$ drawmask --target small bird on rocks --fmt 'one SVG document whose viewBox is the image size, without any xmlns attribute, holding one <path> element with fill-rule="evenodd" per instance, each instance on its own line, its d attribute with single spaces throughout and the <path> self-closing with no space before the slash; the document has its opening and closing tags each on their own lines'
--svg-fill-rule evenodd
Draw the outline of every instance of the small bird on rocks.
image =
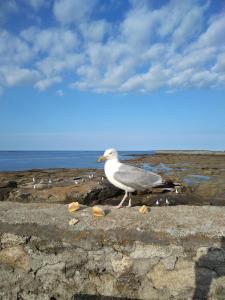
<svg viewBox="0 0 225 300">
<path fill-rule="evenodd" d="M 156 203 L 157 207 L 159 205 L 159 201 L 157 199 Z"/>
<path fill-rule="evenodd" d="M 175 193 L 178 194 L 179 192 L 177 188 L 175 188 Z"/>
<path fill-rule="evenodd" d="M 170 204 L 168 199 L 166 197 L 166 205 L 169 205 Z"/>
</svg>

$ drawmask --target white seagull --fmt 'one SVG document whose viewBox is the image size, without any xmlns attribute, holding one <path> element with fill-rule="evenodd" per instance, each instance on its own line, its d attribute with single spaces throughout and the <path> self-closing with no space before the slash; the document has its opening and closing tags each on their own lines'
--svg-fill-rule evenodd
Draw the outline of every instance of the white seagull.
<svg viewBox="0 0 225 300">
<path fill-rule="evenodd" d="M 152 172 L 149 172 L 139 168 L 121 163 L 118 158 L 118 152 L 114 149 L 108 149 L 103 153 L 105 154 L 98 159 L 99 162 L 106 160 L 104 168 L 105 174 L 108 180 L 115 186 L 125 191 L 125 194 L 122 200 L 116 208 L 121 208 L 123 204 L 127 197 L 129 197 L 129 203 L 127 207 L 131 207 L 131 193 L 135 191 L 142 191 L 162 184 L 163 182 L 161 176 Z"/>
</svg>

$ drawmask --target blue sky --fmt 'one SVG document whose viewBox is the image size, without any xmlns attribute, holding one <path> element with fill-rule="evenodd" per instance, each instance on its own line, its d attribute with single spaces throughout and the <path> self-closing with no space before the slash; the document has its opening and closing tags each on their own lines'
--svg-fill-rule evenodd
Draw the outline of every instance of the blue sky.
<svg viewBox="0 0 225 300">
<path fill-rule="evenodd" d="M 19 0 L 0 1 L 0 150 L 100 150 L 111 147 L 124 150 L 173 149 L 202 149 L 225 150 L 225 2 L 221 0 L 214 1 L 178 0 L 164 1 L 152 0 Z"/>
</svg>

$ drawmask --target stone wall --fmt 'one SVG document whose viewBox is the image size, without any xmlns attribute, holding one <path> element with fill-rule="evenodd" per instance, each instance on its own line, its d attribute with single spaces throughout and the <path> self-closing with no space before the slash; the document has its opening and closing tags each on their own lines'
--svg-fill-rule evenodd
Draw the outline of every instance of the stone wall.
<svg viewBox="0 0 225 300">
<path fill-rule="evenodd" d="M 139 214 L 138 207 L 115 210 L 110 207 L 104 206 L 106 217 L 96 218 L 91 215 L 91 208 L 85 207 L 75 213 L 68 213 L 67 206 L 61 204 L 23 203 L 1 202 L 0 207 L 0 299 L 8 300 L 87 299 L 95 299 L 92 295 L 97 295 L 96 299 L 117 299 L 115 298 L 143 299 L 225 299 L 225 207 L 197 206 L 153 207 L 148 214 Z M 69 221 L 72 217 L 80 220 L 75 226 L 69 226 Z"/>
</svg>

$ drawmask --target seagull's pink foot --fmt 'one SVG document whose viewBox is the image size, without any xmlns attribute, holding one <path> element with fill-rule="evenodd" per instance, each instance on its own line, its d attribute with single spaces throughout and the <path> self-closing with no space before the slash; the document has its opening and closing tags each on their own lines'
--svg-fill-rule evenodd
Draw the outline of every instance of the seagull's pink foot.
<svg viewBox="0 0 225 300">
<path fill-rule="evenodd" d="M 130 208 L 131 206 L 131 199 L 129 199 L 129 202 L 127 206 L 126 207 Z"/>
<path fill-rule="evenodd" d="M 114 209 L 119 209 L 123 207 L 123 206 L 119 204 L 120 205 L 115 206 Z"/>
</svg>

